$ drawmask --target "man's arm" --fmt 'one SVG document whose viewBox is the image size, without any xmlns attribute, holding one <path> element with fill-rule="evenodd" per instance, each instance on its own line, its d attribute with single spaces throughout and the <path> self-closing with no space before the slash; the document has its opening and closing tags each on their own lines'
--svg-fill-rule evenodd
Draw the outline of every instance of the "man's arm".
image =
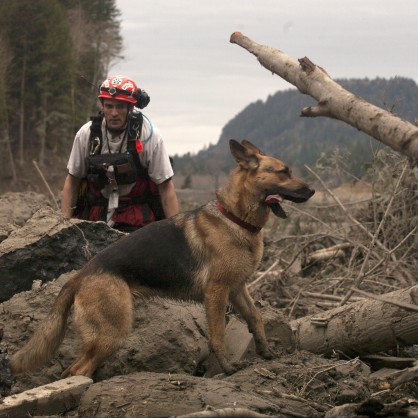
<svg viewBox="0 0 418 418">
<path fill-rule="evenodd" d="M 165 216 L 168 218 L 178 213 L 179 211 L 179 206 L 175 190 L 174 184 L 171 179 L 170 179 L 158 185 L 158 189 L 160 194 L 162 204 Z"/>
<path fill-rule="evenodd" d="M 73 214 L 74 208 L 77 202 L 78 193 L 80 185 L 81 179 L 78 178 L 69 174 L 68 174 L 65 180 L 62 192 L 61 199 L 61 210 L 64 216 L 70 218 Z"/>
</svg>

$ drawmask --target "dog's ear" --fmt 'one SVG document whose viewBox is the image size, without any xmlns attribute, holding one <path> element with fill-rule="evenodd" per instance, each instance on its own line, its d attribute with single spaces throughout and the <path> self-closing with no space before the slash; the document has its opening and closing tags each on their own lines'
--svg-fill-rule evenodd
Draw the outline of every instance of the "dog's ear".
<svg viewBox="0 0 418 418">
<path fill-rule="evenodd" d="M 237 141 L 233 139 L 230 139 L 229 144 L 231 153 L 234 158 L 238 164 L 247 169 L 256 169 L 259 165 L 259 159 L 257 155 L 259 153 L 253 149 L 245 146 L 241 144 Z M 256 147 L 253 148 L 257 149 Z"/>
<path fill-rule="evenodd" d="M 254 152 L 259 154 L 261 155 L 265 155 L 261 150 L 249 141 L 245 139 L 241 141 L 241 144 L 247 148 L 254 151 Z"/>
</svg>

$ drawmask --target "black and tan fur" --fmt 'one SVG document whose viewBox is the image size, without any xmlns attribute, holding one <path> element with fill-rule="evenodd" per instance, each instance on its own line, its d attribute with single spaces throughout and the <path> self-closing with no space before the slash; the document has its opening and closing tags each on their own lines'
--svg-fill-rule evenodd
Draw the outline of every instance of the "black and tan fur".
<svg viewBox="0 0 418 418">
<path fill-rule="evenodd" d="M 48 316 L 25 346 L 10 358 L 13 374 L 30 371 L 52 358 L 64 337 L 67 317 L 74 304 L 74 321 L 82 340 L 81 354 L 64 372 L 62 376 L 75 375 L 91 376 L 97 367 L 119 349 L 132 327 L 133 298 L 165 297 L 200 301 L 205 305 L 210 336 L 209 344 L 225 373 L 232 373 L 236 369 L 226 360 L 224 343 L 226 306 L 231 303 L 236 311 L 245 319 L 254 337 L 257 353 L 265 358 L 272 358 L 273 354 L 268 346 L 261 317 L 246 289 L 246 280 L 255 272 L 263 253 L 263 241 L 261 229 L 266 223 L 271 209 L 278 216 L 287 217 L 279 203 L 284 199 L 298 203 L 308 200 L 315 192 L 298 178 L 292 176 L 291 171 L 282 161 L 264 155 L 248 141 L 239 142 L 230 140 L 231 152 L 237 163 L 226 185 L 216 193 L 218 203 L 210 202 L 202 207 L 147 226 L 123 238 L 97 255 L 65 284 L 54 303 Z"/>
</svg>

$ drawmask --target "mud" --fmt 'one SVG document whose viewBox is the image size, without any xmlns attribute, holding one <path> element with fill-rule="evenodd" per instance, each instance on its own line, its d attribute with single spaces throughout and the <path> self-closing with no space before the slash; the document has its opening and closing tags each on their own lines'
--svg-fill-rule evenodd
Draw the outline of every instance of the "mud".
<svg viewBox="0 0 418 418">
<path fill-rule="evenodd" d="M 83 396 L 79 406 L 60 415 L 68 417 L 151 417 L 180 416 L 201 411 L 226 410 L 253 411 L 267 416 L 288 417 L 331 417 L 335 408 L 348 404 L 352 409 L 344 409 L 344 416 L 400 416 L 409 408 L 416 406 L 418 395 L 417 383 L 412 382 L 392 390 L 374 385 L 372 379 L 374 371 L 360 359 L 326 358 L 306 352 L 283 353 L 274 360 L 266 361 L 252 354 L 241 363 L 239 372 L 229 376 L 220 374 L 210 378 L 205 377 L 208 363 L 207 329 L 203 306 L 196 304 L 163 299 L 135 305 L 134 328 L 124 346 L 117 354 L 98 369 L 93 377 L 94 382 Z M 60 289 L 75 271 L 69 271 L 51 280 L 34 282 L 31 289 L 17 294 L 0 304 L 0 327 L 3 333 L 2 348 L 12 354 L 27 341 L 39 323 L 46 315 Z M 13 394 L 58 380 L 61 373 L 75 358 L 79 343 L 75 335 L 70 318 L 65 339 L 54 359 L 42 369 L 32 374 L 14 378 L 11 388 Z M 15 230 L 22 227 L 44 203 L 30 195 L 30 203 L 26 204 L 25 215 L 18 214 L 6 219 L 10 227 L 5 239 Z M 277 292 L 272 294 L 269 286 L 270 293 L 263 295 L 258 287 L 255 296 L 278 309 Z M 0 205 L 18 205 L 18 197 L 10 196 L 6 199 L 0 199 Z M 311 312 L 308 305 L 303 313 Z M 0 214 L 8 211 L 0 207 Z M 228 313 L 227 319 L 234 313 Z"/>
</svg>

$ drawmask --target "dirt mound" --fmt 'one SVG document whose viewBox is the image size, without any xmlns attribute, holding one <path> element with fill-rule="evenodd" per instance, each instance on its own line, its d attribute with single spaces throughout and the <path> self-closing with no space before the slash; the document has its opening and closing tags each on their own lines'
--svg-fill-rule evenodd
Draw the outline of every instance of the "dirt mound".
<svg viewBox="0 0 418 418">
<path fill-rule="evenodd" d="M 4 240 L 17 228 L 25 224 L 26 221 L 38 210 L 46 205 L 46 200 L 44 195 L 33 192 L 26 192 L 24 193 L 7 193 L 0 196 L 0 243 Z"/>
<path fill-rule="evenodd" d="M 43 194 L 32 192 L 27 192 L 23 193 L 7 193 L 0 196 L 0 225 L 5 225 L 9 224 L 21 226 L 39 209 L 48 205 L 48 201 Z"/>
<path fill-rule="evenodd" d="M 204 377 L 210 358 L 208 350 L 208 334 L 204 308 L 199 304 L 160 299 L 136 304 L 134 328 L 124 346 L 94 374 L 94 382 L 81 398 L 79 408 L 64 412 L 59 416 L 76 417 L 97 417 L 178 416 L 204 411 L 208 413 L 217 411 L 218 416 L 245 416 L 256 412 L 265 416 L 289 417 L 376 416 L 401 416 L 417 397 L 418 389 L 416 382 L 392 390 L 385 386 L 385 380 L 377 384 L 373 377 L 374 371 L 359 358 L 349 359 L 328 358 L 302 351 L 284 354 L 271 361 L 265 361 L 252 354 L 247 356 L 238 372 L 230 376 L 220 374 L 210 378 Z M 0 199 L 0 205 L 23 205 L 21 211 L 4 218 L 13 227 L 4 240 L 2 248 L 7 250 L 0 257 L 4 262 L 9 254 L 16 254 L 9 260 L 24 260 L 21 264 L 41 269 L 42 260 L 55 260 L 60 266 L 70 253 L 68 249 L 81 241 L 97 252 L 105 244 L 120 237 L 101 224 L 63 226 L 64 220 L 45 204 L 46 199 L 32 193 Z M 3 342 L 0 353 L 6 348 L 10 355 L 17 351 L 30 337 L 39 323 L 45 317 L 62 286 L 73 274 L 78 265 L 69 263 L 65 275 L 56 268 L 56 276 L 34 281 L 28 290 L 17 293 L 0 304 L 0 340 L 3 333 Z M 11 389 L 14 394 L 59 380 L 62 372 L 75 358 L 79 344 L 70 318 L 66 336 L 55 358 L 35 374 L 15 377 Z M 294 281 L 287 288 L 282 282 L 284 275 L 272 272 L 251 289 L 255 296 L 276 309 L 293 293 L 301 293 L 306 287 L 306 277 Z M 318 312 L 318 304 L 303 304 L 300 310 L 305 315 Z M 266 261 L 270 265 L 275 256 L 271 247 L 266 250 Z M 21 242 L 20 248 L 9 249 L 8 239 Z M 12 265 L 8 262 L 2 268 L 1 281 L 7 280 L 3 273 Z M 30 260 L 33 248 L 37 249 L 37 260 Z M 62 250 L 58 255 L 52 251 L 58 244 Z M 37 227 L 40 235 L 39 239 L 32 234 Z M 268 342 L 275 347 L 277 342 L 273 338 Z M 231 323 L 233 314 L 227 313 Z M 347 403 L 351 409 L 342 409 Z M 80 252 L 77 263 L 83 258 Z M 52 263 L 48 270 L 54 271 Z M 17 203 L 22 199 L 28 203 Z"/>
<path fill-rule="evenodd" d="M 80 417 L 167 416 L 191 413 L 209 406 L 214 408 L 239 407 L 274 415 L 291 416 L 297 411 L 303 416 L 318 417 L 333 405 L 366 400 L 370 394 L 367 378 L 370 372 L 369 368 L 359 361 L 343 361 L 328 359 L 302 352 L 286 355 L 274 361 L 264 361 L 255 357 L 244 365 L 244 369 L 231 376 L 220 375 L 212 379 L 197 376 L 208 358 L 206 322 L 202 306 L 166 300 L 155 300 L 144 305 L 136 304 L 134 328 L 123 348 L 115 356 L 98 369 L 94 376 L 95 382 L 83 396 L 78 413 Z M 22 346 L 45 316 L 62 286 L 73 273 L 69 273 L 42 285 L 36 284 L 32 290 L 20 293 L 0 305 L 0 323 L 4 324 L 4 339 L 11 354 Z M 66 336 L 54 360 L 41 370 L 28 376 L 21 376 L 13 383 L 13 394 L 58 380 L 63 370 L 74 360 L 79 342 L 76 337 L 70 320 Z"/>
</svg>

